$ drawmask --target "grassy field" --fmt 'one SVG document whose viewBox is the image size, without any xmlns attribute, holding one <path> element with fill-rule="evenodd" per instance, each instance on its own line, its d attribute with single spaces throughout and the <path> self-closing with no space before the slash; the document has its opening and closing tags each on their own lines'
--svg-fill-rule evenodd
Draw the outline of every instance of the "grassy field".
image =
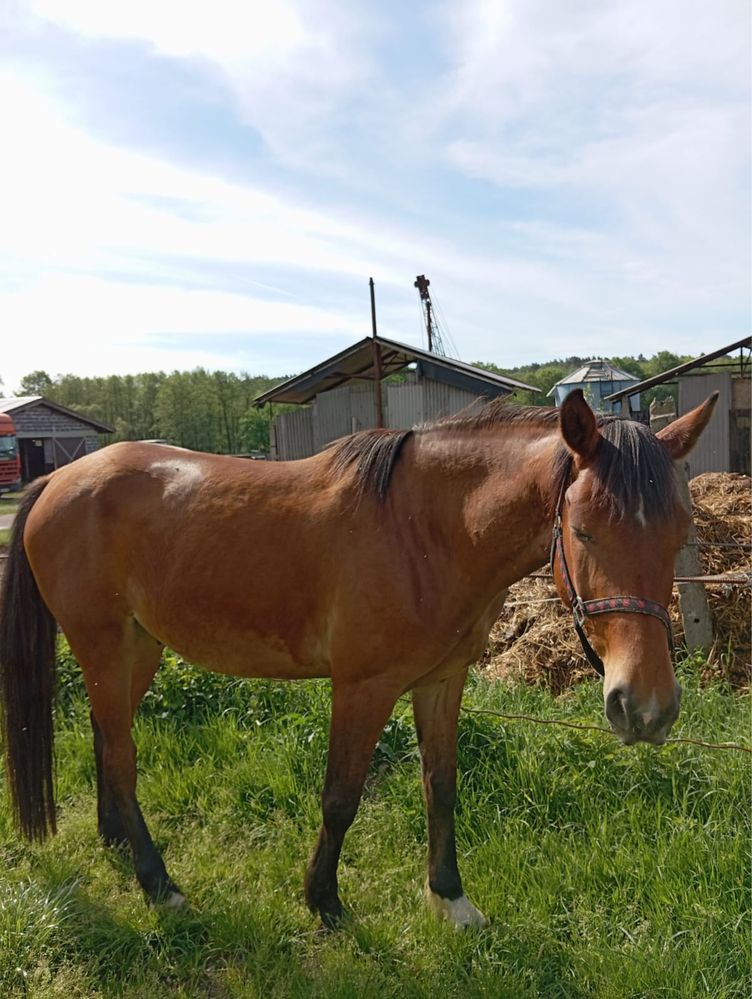
<svg viewBox="0 0 752 999">
<path fill-rule="evenodd" d="M 360 813 L 346 840 L 339 884 L 352 918 L 338 934 L 323 934 L 302 901 L 302 875 L 317 829 L 327 740 L 328 690 L 326 683 L 286 684 L 233 681 L 194 671 L 170 657 L 137 721 L 142 806 L 171 873 L 192 902 L 190 912 L 177 913 L 146 907 L 133 876 L 129 858 L 101 847 L 96 834 L 94 772 L 87 713 L 76 669 L 64 653 L 58 736 L 59 835 L 42 847 L 19 841 L 0 793 L 0 996 L 281 997 L 626 997 L 747 997 L 750 993 L 750 756 L 689 746 L 622 748 L 607 736 L 465 713 L 461 719 L 458 835 L 466 892 L 492 920 L 488 930 L 463 934 L 435 921 L 422 907 L 426 841 L 417 754 L 408 705 L 401 701 L 379 744 Z M 555 700 L 544 691 L 499 686 L 476 679 L 468 686 L 465 705 L 601 724 L 600 688 L 596 681 Z M 719 686 L 700 690 L 685 666 L 683 715 L 677 734 L 735 742 L 749 735 L 750 701 Z"/>
</svg>

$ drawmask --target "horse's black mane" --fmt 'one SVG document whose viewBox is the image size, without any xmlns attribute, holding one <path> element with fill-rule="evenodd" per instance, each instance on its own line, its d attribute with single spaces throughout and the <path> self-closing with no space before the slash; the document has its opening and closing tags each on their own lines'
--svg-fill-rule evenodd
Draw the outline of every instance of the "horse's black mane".
<svg viewBox="0 0 752 999">
<path fill-rule="evenodd" d="M 606 505 L 613 516 L 620 517 L 636 513 L 640 506 L 646 519 L 661 519 L 670 515 L 674 501 L 673 464 L 665 448 L 646 425 L 618 417 L 595 414 L 602 438 L 592 466 L 596 483 L 593 501 Z M 333 457 L 333 470 L 341 474 L 354 464 L 357 469 L 360 495 L 371 494 L 382 500 L 386 497 L 394 469 L 405 444 L 411 437 L 438 431 L 469 430 L 507 425 L 558 426 L 559 409 L 513 405 L 502 399 L 496 399 L 481 406 L 474 404 L 458 414 L 407 430 L 383 429 L 365 430 L 335 442 L 330 447 Z M 552 512 L 562 488 L 566 488 L 572 475 L 572 456 L 562 442 L 554 456 L 549 504 Z"/>
</svg>

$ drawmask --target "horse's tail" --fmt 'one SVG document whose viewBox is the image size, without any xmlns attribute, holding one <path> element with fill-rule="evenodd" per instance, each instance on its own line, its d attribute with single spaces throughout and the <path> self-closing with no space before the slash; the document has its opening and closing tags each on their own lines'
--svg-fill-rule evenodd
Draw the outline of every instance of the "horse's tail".
<svg viewBox="0 0 752 999">
<path fill-rule="evenodd" d="M 0 592 L 0 693 L 7 759 L 7 770 L 14 812 L 21 830 L 27 838 L 41 840 L 56 829 L 53 778 L 53 703 L 56 685 L 56 622 L 43 600 L 32 572 L 23 543 L 24 528 L 30 511 L 47 484 L 47 477 L 36 481 L 26 490 L 15 517 Z"/>
</svg>

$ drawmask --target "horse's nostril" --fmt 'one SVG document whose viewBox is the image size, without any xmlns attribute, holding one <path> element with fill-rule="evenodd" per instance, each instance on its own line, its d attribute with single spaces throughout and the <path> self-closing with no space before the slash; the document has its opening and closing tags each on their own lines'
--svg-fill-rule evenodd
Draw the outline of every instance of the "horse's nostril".
<svg viewBox="0 0 752 999">
<path fill-rule="evenodd" d="M 615 728 L 626 732 L 630 727 L 628 701 L 629 701 L 627 693 L 621 688 L 617 687 L 610 691 L 606 699 L 606 716 Z"/>
</svg>

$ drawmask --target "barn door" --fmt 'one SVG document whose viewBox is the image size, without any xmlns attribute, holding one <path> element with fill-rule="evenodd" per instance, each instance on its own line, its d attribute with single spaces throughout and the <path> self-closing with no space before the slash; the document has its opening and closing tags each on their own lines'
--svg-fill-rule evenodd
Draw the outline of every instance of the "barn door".
<svg viewBox="0 0 752 999">
<path fill-rule="evenodd" d="M 54 437 L 52 441 L 53 455 L 52 453 L 53 465 L 53 469 L 65 465 L 82 456 L 86 453 L 86 438 L 82 437 Z"/>
</svg>

